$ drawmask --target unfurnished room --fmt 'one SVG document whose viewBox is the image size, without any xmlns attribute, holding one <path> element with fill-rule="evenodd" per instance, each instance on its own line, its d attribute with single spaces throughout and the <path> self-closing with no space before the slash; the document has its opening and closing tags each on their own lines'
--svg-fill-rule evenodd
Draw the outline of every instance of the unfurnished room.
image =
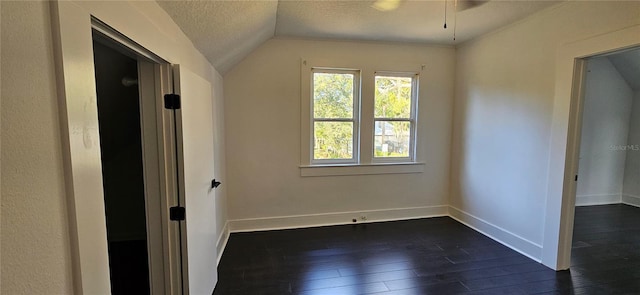
<svg viewBox="0 0 640 295">
<path fill-rule="evenodd" d="M 369 294 L 640 294 L 640 1 L 432 0 L 331 0 L 57 1 L 0 1 L 0 190 L 0 294 L 190 294 L 194 295 Z"/>
</svg>

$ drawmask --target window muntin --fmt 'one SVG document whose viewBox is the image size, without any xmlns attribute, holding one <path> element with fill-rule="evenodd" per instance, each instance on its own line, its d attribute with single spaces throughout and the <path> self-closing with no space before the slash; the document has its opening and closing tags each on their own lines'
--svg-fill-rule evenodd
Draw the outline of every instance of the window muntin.
<svg viewBox="0 0 640 295">
<path fill-rule="evenodd" d="M 417 75 L 413 73 L 375 73 L 375 80 L 374 111 L 374 141 L 373 154 L 375 162 L 387 162 L 410 161 L 414 160 L 416 103 L 417 101 Z"/>
<path fill-rule="evenodd" d="M 312 71 L 312 124 L 313 146 L 312 163 L 320 164 L 343 163 L 358 163 L 358 146 L 357 142 L 359 125 L 359 80 L 360 82 L 359 71 L 332 69 L 314 69 Z"/>
</svg>

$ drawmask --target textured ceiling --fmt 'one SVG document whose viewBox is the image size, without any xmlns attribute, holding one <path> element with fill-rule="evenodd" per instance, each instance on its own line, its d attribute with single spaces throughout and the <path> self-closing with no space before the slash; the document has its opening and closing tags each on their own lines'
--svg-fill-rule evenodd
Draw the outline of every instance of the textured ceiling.
<svg viewBox="0 0 640 295">
<path fill-rule="evenodd" d="M 276 35 L 301 37 L 410 42 L 445 44 L 458 44 L 522 18 L 532 13 L 555 3 L 550 1 L 475 1 L 481 5 L 454 14 L 454 0 L 449 0 L 447 4 L 447 17 L 448 29 L 443 29 L 445 6 L 445 1 L 403 1 L 396 10 L 384 12 L 371 8 L 373 1 L 280 1 L 276 25 Z M 456 29 L 456 41 L 453 40 L 454 25 Z"/>
<path fill-rule="evenodd" d="M 473 1 L 481 5 L 454 14 L 454 0 L 447 0 L 448 29 L 443 29 L 445 4 L 444 0 L 430 1 L 418 1 L 402 0 L 399 7 L 394 11 L 382 12 L 371 7 L 375 0 L 311 1 L 292 1 L 288 0 L 274 1 L 203 0 L 199 1 L 159 1 L 159 3 L 182 29 L 195 45 L 212 63 L 217 70 L 223 74 L 265 41 L 275 36 L 310 38 L 425 43 L 453 45 L 461 43 L 515 21 L 558 2 L 554 1 L 510 0 Z M 453 38 L 454 25 L 457 33 L 455 42 Z"/>
<path fill-rule="evenodd" d="M 640 91 L 640 48 L 635 49 L 627 51 L 620 53 L 618 53 L 608 56 L 609 59 L 626 81 L 631 88 L 636 91 Z"/>
<path fill-rule="evenodd" d="M 180 1 L 158 1 L 159 5 L 167 12 L 183 31 L 220 73 L 224 73 L 231 68 L 261 44 L 274 36 L 276 21 L 277 1 L 188 1 L 182 0 Z"/>
</svg>

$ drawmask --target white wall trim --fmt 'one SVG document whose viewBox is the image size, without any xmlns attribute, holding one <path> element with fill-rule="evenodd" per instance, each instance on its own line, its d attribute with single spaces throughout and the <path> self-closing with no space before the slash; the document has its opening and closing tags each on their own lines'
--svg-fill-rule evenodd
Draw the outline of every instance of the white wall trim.
<svg viewBox="0 0 640 295">
<path fill-rule="evenodd" d="M 452 206 L 449 206 L 449 216 L 461 223 L 490 238 L 524 255 L 537 262 L 541 262 L 542 252 L 542 246 L 517 235 L 505 229 Z"/>
<path fill-rule="evenodd" d="M 223 231 L 218 240 L 218 264 L 222 256 L 231 233 L 303 228 L 351 224 L 353 219 L 365 214 L 368 218 L 364 221 L 359 219 L 357 223 L 367 223 L 389 221 L 395 221 L 426 218 L 447 216 L 533 260 L 540 263 L 542 254 L 542 246 L 526 239 L 498 226 L 452 206 L 441 205 L 443 206 L 435 206 L 391 209 L 385 210 L 369 210 L 334 213 L 287 216 L 263 218 L 229 220 L 225 225 Z M 640 203 L 640 198 L 636 198 Z"/>
<path fill-rule="evenodd" d="M 217 264 L 218 266 L 220 262 L 224 251 L 228 242 L 230 235 L 229 225 L 229 221 L 227 221 L 218 237 L 218 239 L 216 245 L 218 257 L 217 258 Z"/>
<path fill-rule="evenodd" d="M 326 165 L 312 165 L 300 166 L 300 174 L 302 177 L 315 176 L 333 176 L 356 175 L 394 174 L 419 173 L 424 173 L 425 163 L 419 162 L 411 162 L 409 163 L 382 163 L 370 164 Z"/>
<path fill-rule="evenodd" d="M 444 216 L 448 216 L 448 206 L 442 205 L 440 206 L 434 206 L 403 208 L 376 210 L 365 210 L 345 212 L 301 215 L 261 218 L 229 220 L 228 223 L 230 232 L 244 232 L 303 228 L 336 225 L 353 224 L 352 219 L 358 219 L 357 223 L 365 223 L 402 220 Z M 366 220 L 359 219 L 362 215 L 366 216 Z"/>
<path fill-rule="evenodd" d="M 586 206 L 599 205 L 614 204 L 618 204 L 622 202 L 622 194 L 597 194 L 595 195 L 580 195 L 576 196 L 576 201 L 575 206 Z"/>
<path fill-rule="evenodd" d="M 627 194 L 623 194 L 622 197 L 622 203 L 633 206 L 638 207 L 640 207 L 640 196 L 636 196 Z"/>
</svg>

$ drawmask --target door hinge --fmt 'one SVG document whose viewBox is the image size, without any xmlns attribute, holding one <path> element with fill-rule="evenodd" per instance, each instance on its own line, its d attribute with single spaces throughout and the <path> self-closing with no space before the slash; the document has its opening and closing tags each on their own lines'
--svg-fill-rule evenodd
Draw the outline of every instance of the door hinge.
<svg viewBox="0 0 640 295">
<path fill-rule="evenodd" d="M 180 206 L 176 206 L 174 207 L 170 207 L 170 220 L 175 221 L 181 221 L 185 220 L 186 212 L 185 208 Z"/>
<path fill-rule="evenodd" d="M 180 95 L 176 94 L 165 94 L 164 97 L 164 107 L 167 109 L 173 109 L 173 110 L 182 108 L 181 107 L 181 99 Z"/>
</svg>

